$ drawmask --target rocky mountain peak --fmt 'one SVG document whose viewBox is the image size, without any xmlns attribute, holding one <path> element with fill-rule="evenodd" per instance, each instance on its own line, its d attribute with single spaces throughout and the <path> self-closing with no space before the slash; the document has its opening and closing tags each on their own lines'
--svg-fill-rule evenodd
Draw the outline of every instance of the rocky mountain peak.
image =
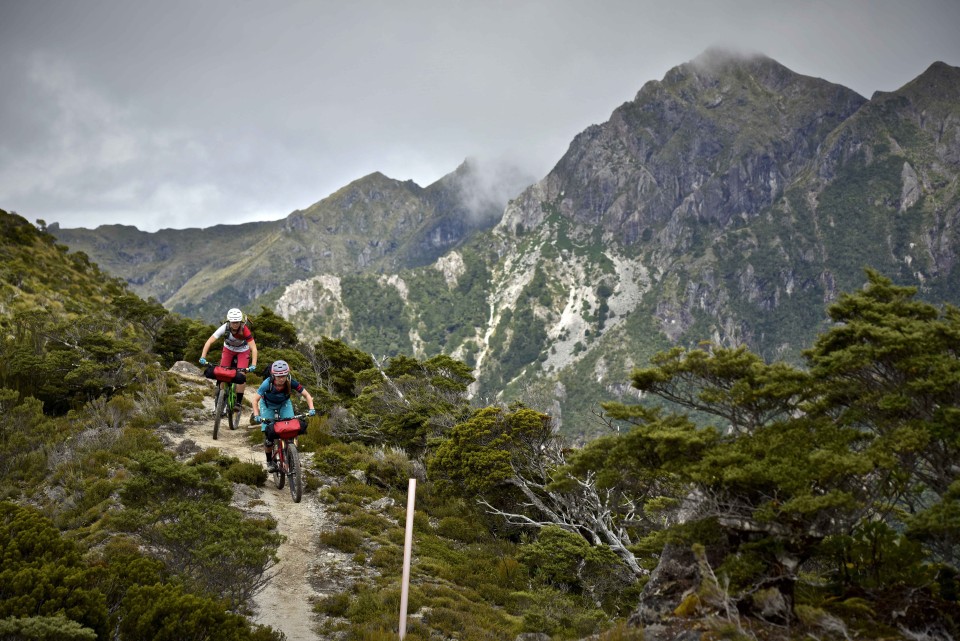
<svg viewBox="0 0 960 641">
<path fill-rule="evenodd" d="M 607 122 L 584 129 L 547 176 L 511 203 L 498 230 L 505 248 L 502 261 L 523 264 L 523 273 L 534 273 L 533 264 L 551 277 L 539 287 L 569 292 L 563 310 L 557 300 L 553 309 L 541 297 L 531 304 L 534 315 L 555 324 L 546 325 L 550 352 L 542 359 L 546 370 L 562 355 L 559 346 L 573 324 L 564 321 L 579 306 L 600 312 L 605 276 L 562 280 L 562 268 L 573 264 L 573 253 L 562 257 L 558 264 L 544 267 L 552 258 L 550 244 L 570 247 L 583 242 L 582 256 L 602 250 L 612 264 L 631 265 L 657 333 L 673 343 L 703 340 L 722 345 L 748 345 L 767 357 L 780 358 L 798 343 L 786 328 L 807 317 L 807 332 L 814 332 L 818 320 L 810 311 L 833 300 L 839 290 L 854 288 L 863 280 L 863 267 L 871 264 L 910 283 L 930 283 L 956 271 L 956 170 L 952 168 L 960 158 L 959 84 L 952 67 L 936 63 L 907 86 L 869 101 L 847 87 L 800 74 L 765 56 L 710 49 L 696 59 L 671 69 L 661 80 L 646 83 L 634 99 L 618 107 Z M 620 266 L 609 281 L 614 294 L 602 301 L 612 310 L 625 289 Z M 597 360 L 593 372 L 600 380 L 610 361 Z M 585 331 L 573 338 L 587 345 L 595 334 Z M 596 326 L 605 331 L 617 322 L 604 320 Z M 591 269 L 588 260 L 582 260 L 581 273 Z M 607 356 L 611 346 L 594 348 Z M 570 283 L 593 282 L 578 289 Z"/>
<path fill-rule="evenodd" d="M 875 92 L 872 99 L 884 98 L 892 95 L 931 100 L 944 100 L 957 101 L 960 97 L 960 67 L 954 67 L 938 60 L 932 64 L 921 74 L 894 92 Z"/>
<path fill-rule="evenodd" d="M 616 108 L 608 122 L 588 128 L 576 137 L 553 171 L 504 215 L 509 224 L 527 229 L 538 225 L 545 215 L 541 202 L 547 201 L 561 214 L 581 224 L 598 225 L 627 245 L 658 234 L 672 252 L 676 241 L 669 232 L 683 219 L 713 220 L 724 226 L 736 218 L 754 216 L 782 193 L 784 188 L 812 159 L 826 136 L 866 101 L 855 92 L 827 81 L 798 74 L 767 57 L 710 50 L 695 60 L 671 69 L 660 82 L 646 83 L 634 100 Z"/>
<path fill-rule="evenodd" d="M 905 181 L 912 183 L 917 175 L 924 192 L 943 181 L 943 166 L 951 167 L 953 174 L 960 168 L 960 69 L 938 61 L 927 68 L 922 74 L 895 91 L 874 93 L 870 101 L 833 133 L 825 146 L 818 172 L 826 180 L 832 180 L 839 165 L 861 156 L 868 166 L 885 157 L 896 156 L 908 164 L 903 169 Z M 921 193 L 908 186 L 904 190 L 914 192 L 913 203 Z"/>
</svg>

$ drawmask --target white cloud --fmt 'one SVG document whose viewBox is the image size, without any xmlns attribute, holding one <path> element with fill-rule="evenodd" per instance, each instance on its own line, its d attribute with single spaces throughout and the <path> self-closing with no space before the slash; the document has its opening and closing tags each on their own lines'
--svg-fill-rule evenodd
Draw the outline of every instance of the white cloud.
<svg viewBox="0 0 960 641">
<path fill-rule="evenodd" d="M 469 158 L 506 159 L 540 177 L 552 168 L 577 133 L 606 119 L 620 103 L 632 99 L 641 86 L 717 44 L 766 54 L 796 71 L 843 84 L 863 94 L 898 88 L 937 60 L 960 66 L 960 3 L 950 0 L 807 0 L 678 0 L 668 3 L 651 0 L 543 0 L 472 2 L 417 0 L 396 4 L 376 0 L 250 3 L 225 0 L 147 2 L 48 0 L 3 3 L 0 37 L 0 207 L 67 226 L 91 226 L 107 222 L 135 223 L 143 228 L 215 225 L 227 216 L 277 218 L 307 206 L 373 170 L 426 186 Z"/>
</svg>

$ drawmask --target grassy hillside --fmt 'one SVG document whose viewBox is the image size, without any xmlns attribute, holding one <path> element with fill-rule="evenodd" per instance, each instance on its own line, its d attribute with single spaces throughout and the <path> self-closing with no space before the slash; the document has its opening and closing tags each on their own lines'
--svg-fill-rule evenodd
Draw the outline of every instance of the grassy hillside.
<svg viewBox="0 0 960 641">
<path fill-rule="evenodd" d="M 55 238 L 19 216 L 0 210 L 0 276 L 0 310 L 5 314 L 28 309 L 43 309 L 50 312 L 77 315 L 96 312 L 109 304 L 112 298 L 128 291 L 123 279 L 103 273 L 84 252 L 70 251 L 67 246 L 56 242 Z"/>
</svg>

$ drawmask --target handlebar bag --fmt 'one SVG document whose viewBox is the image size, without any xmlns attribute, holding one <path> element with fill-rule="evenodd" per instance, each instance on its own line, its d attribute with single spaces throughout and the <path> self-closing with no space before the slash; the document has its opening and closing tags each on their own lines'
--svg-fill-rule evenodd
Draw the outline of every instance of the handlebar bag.
<svg viewBox="0 0 960 641">
<path fill-rule="evenodd" d="M 208 378 L 227 383 L 245 384 L 246 378 L 244 373 L 237 370 L 238 369 L 211 365 L 206 368 L 204 375 Z"/>
<path fill-rule="evenodd" d="M 295 419 L 289 419 L 279 420 L 272 424 L 272 430 L 277 437 L 288 439 L 293 437 L 306 431 L 306 420 L 293 418 Z"/>
</svg>

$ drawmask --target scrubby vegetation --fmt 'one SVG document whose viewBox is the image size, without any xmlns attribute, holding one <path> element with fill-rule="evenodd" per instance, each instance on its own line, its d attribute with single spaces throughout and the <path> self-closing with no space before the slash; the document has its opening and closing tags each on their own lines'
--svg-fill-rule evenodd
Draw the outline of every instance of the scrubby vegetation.
<svg viewBox="0 0 960 641">
<path fill-rule="evenodd" d="M 705 638 L 955 638 L 960 632 L 957 579 L 960 523 L 960 310 L 929 306 L 873 271 L 864 289 L 844 296 L 828 310 L 834 323 L 805 353 L 805 368 L 767 362 L 745 350 L 709 346 L 665 351 L 632 377 L 642 403 L 605 405 L 610 432 L 578 448 L 563 441 L 549 416 L 520 403 L 479 407 L 467 397 L 473 375 L 467 364 L 448 357 L 379 359 L 335 339 L 302 345 L 293 326 L 265 307 L 252 316 L 263 363 L 283 357 L 313 392 L 321 411 L 300 443 L 311 460 L 307 487 L 337 515 L 338 526 L 321 534 L 320 544 L 349 555 L 362 577 L 315 605 L 327 635 L 350 640 L 393 638 L 397 626 L 407 479 L 418 478 L 407 638 L 513 639 L 522 632 L 544 633 L 555 639 L 637 639 L 650 616 L 636 610 L 641 600 L 672 625 L 701 630 Z M 262 485 L 262 471 L 209 449 L 182 460 L 166 449 L 157 428 L 181 425 L 198 400 L 166 369 L 178 359 L 194 360 L 213 327 L 169 313 L 152 301 L 143 301 L 19 217 L 1 213 L 0 263 L 22 265 L 17 275 L 4 271 L 0 300 L 0 552 L 0 635 L 68 639 L 280 639 L 279 632 L 249 623 L 250 598 L 267 579 L 279 540 L 275 522 L 248 517 L 230 505 L 234 484 Z M 685 577 L 652 571 L 667 557 L 689 571 Z"/>
</svg>

